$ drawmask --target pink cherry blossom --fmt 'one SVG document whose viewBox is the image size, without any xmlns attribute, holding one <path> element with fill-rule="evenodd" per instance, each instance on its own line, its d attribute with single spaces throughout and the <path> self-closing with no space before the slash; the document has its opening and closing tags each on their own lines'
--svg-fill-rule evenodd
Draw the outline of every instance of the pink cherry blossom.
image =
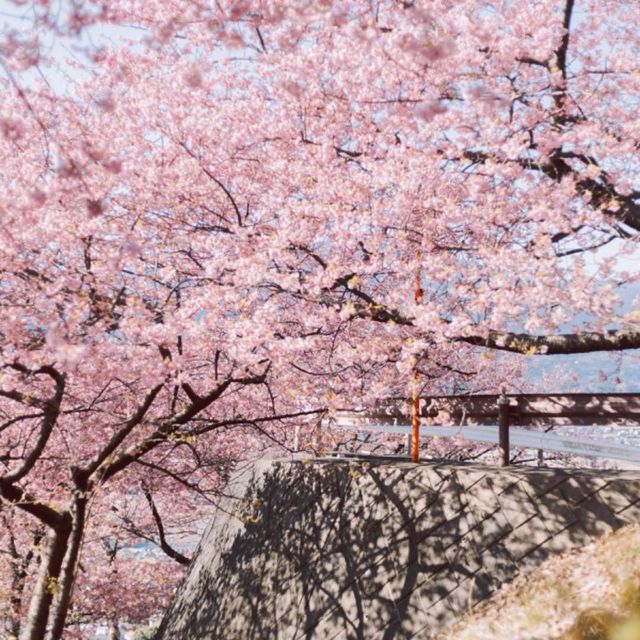
<svg viewBox="0 0 640 640">
<path fill-rule="evenodd" d="M 640 347 L 637 313 L 621 304 L 639 278 L 633 269 L 640 227 L 637 95 L 640 90 L 637 57 L 639 4 L 584 0 L 576 17 L 569 2 L 504 3 L 368 0 L 304 3 L 258 0 L 195 3 L 182 0 L 87 0 L 65 14 L 53 3 L 33 3 L 28 20 L 39 41 L 7 33 L 0 40 L 6 67 L 0 101 L 0 154 L 2 158 L 0 329 L 0 537 L 0 590 L 17 596 L 0 602 L 6 633 L 35 638 L 94 638 L 98 629 L 146 623 L 162 610 L 236 462 L 271 450 L 325 452 L 336 441 L 321 421 L 336 408 L 368 408 L 384 397 L 409 397 L 417 374 L 421 395 L 527 388 L 521 374 L 529 359 L 555 353 Z M 75 57 L 65 62 L 58 53 L 66 47 Z"/>
</svg>

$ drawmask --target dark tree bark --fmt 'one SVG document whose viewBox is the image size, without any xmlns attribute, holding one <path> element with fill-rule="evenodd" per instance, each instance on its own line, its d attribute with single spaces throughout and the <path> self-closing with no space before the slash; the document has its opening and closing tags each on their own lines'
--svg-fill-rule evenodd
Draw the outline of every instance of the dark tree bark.
<svg viewBox="0 0 640 640">
<path fill-rule="evenodd" d="M 494 349 L 530 355 L 550 355 L 587 353 L 601 351 L 619 351 L 640 348 L 640 332 L 631 330 L 615 330 L 601 333 L 591 332 L 550 335 L 534 335 L 523 333 L 517 333 L 490 331 L 487 337 L 471 336 L 454 338 L 458 341 Z"/>
<path fill-rule="evenodd" d="M 33 593 L 29 610 L 25 623 L 21 629 L 20 640 L 44 640 L 46 633 L 49 616 L 54 595 L 59 589 L 60 574 L 69 538 L 72 528 L 72 520 L 70 514 L 66 513 L 61 518 L 60 524 L 56 527 L 49 530 L 40 563 L 40 570 Z"/>
</svg>

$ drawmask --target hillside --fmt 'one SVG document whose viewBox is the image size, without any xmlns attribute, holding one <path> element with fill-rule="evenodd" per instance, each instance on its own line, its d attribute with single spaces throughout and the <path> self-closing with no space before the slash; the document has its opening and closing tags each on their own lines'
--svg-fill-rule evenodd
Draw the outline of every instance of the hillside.
<svg viewBox="0 0 640 640">
<path fill-rule="evenodd" d="M 480 604 L 458 623 L 438 636 L 438 640 L 592 640 L 640 640 L 640 526 L 635 524 L 620 529 L 589 545 L 549 559 L 527 576 L 521 576 L 503 588 L 490 599 Z"/>
</svg>

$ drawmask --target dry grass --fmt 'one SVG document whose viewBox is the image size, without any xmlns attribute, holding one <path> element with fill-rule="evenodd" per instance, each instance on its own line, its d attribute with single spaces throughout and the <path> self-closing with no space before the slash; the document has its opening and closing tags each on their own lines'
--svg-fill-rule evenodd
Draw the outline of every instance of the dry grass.
<svg viewBox="0 0 640 640">
<path fill-rule="evenodd" d="M 518 578 L 498 592 L 494 597 L 472 610 L 458 623 L 438 636 L 438 640 L 640 640 L 640 525 L 630 525 L 596 542 L 562 556 L 551 558 L 532 573 Z"/>
</svg>

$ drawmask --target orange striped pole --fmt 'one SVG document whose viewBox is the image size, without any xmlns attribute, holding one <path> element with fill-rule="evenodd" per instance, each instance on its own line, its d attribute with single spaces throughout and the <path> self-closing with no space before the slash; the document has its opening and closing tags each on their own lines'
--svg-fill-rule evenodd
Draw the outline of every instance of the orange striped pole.
<svg viewBox="0 0 640 640">
<path fill-rule="evenodd" d="M 419 393 L 418 389 L 419 385 L 419 375 L 417 371 L 415 371 L 414 376 L 412 402 L 412 427 L 411 450 L 411 455 L 412 461 L 417 463 L 419 460 L 420 438 Z"/>
<path fill-rule="evenodd" d="M 412 399 L 412 428 L 411 451 L 411 460 L 416 463 L 419 462 L 420 440 L 420 416 L 419 412 L 420 408 L 419 395 L 419 373 L 416 368 L 414 372 Z M 414 299 L 416 303 L 421 303 L 423 296 L 423 292 L 420 281 L 420 274 L 418 270 L 415 277 Z"/>
</svg>

